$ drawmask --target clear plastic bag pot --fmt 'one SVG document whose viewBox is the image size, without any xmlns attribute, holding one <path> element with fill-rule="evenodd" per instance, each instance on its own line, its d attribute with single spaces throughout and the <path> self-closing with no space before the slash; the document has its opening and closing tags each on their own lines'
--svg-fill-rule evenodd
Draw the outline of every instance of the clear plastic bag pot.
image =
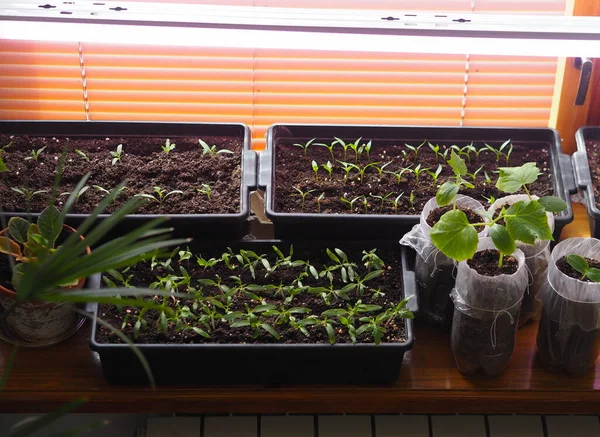
<svg viewBox="0 0 600 437">
<path fill-rule="evenodd" d="M 523 297 L 518 325 L 520 327 L 526 324 L 530 321 L 538 320 L 541 312 L 541 304 L 536 297 L 546 281 L 548 263 L 550 256 L 550 240 L 538 240 L 533 245 L 517 242 L 517 248 L 521 250 L 525 256 L 525 262 L 529 272 L 529 284 Z M 509 206 L 519 201 L 529 200 L 528 195 L 509 195 L 501 198 L 495 201 L 489 209 L 492 213 L 504 206 Z M 547 213 L 548 223 L 553 233 L 555 226 L 554 215 L 551 213 Z M 536 195 L 531 197 L 535 199 L 539 199 Z"/>
<path fill-rule="evenodd" d="M 562 370 L 574 375 L 582 375 L 592 368 L 600 353 L 600 284 L 572 278 L 559 270 L 555 264 L 564 256 L 573 254 L 589 258 L 600 259 L 600 240 L 591 238 L 571 238 L 558 243 L 552 252 L 548 269 L 547 281 L 540 291 L 539 298 L 543 305 L 537 340 L 539 354 L 545 367 L 554 371 Z"/>
<path fill-rule="evenodd" d="M 422 211 L 419 224 L 415 225 L 411 231 L 403 236 L 399 243 L 412 247 L 416 251 L 415 272 L 418 288 L 420 307 L 419 311 L 423 318 L 430 322 L 447 326 L 451 325 L 454 307 L 450 297 L 450 293 L 454 287 L 455 281 L 454 277 L 455 261 L 447 257 L 434 246 L 429 235 L 431 228 L 426 221 L 430 213 L 438 207 L 436 199 L 432 198 L 427 202 Z M 457 207 L 479 211 L 483 211 L 484 207 L 479 201 L 467 196 L 457 195 Z M 488 230 L 486 226 L 479 234 L 480 238 L 486 236 Z"/>
<path fill-rule="evenodd" d="M 457 366 L 462 373 L 471 374 L 480 372 L 489 376 L 495 376 L 503 373 L 513 352 L 517 333 L 517 324 L 521 303 L 528 281 L 528 275 L 523 252 L 517 249 L 513 256 L 518 260 L 518 268 L 515 273 L 492 276 L 481 275 L 464 261 L 459 263 L 455 288 L 450 292 L 455 306 L 452 326 L 451 341 L 452 350 Z M 478 251 L 495 248 L 490 238 L 480 239 Z"/>
</svg>

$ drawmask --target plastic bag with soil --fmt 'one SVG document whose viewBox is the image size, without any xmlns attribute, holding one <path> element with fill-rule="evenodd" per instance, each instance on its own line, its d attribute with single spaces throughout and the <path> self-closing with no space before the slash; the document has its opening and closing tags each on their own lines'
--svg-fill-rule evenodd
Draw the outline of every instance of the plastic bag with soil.
<svg viewBox="0 0 600 437">
<path fill-rule="evenodd" d="M 416 251 L 415 270 L 419 296 L 420 314 L 426 321 L 450 327 L 454 311 L 454 306 L 450 297 L 450 293 L 454 287 L 455 281 L 455 262 L 439 251 L 433 244 L 429 235 L 431 228 L 427 222 L 430 213 L 438 207 L 436 199 L 432 198 L 427 202 L 422 211 L 419 224 L 415 225 L 411 231 L 402 237 L 399 243 L 411 247 Z M 475 211 L 483 211 L 484 207 L 479 201 L 467 196 L 457 195 L 457 206 Z M 487 226 L 479 234 L 480 238 L 486 236 L 488 231 Z"/>
<path fill-rule="evenodd" d="M 495 376 L 503 373 L 514 350 L 517 330 L 517 322 L 522 299 L 528 282 L 528 277 L 524 254 L 519 249 L 512 255 L 516 260 L 518 265 L 516 273 L 493 276 L 482 275 L 468 265 L 467 261 L 459 262 L 456 280 L 456 286 L 451 294 L 455 307 L 452 326 L 451 341 L 452 350 L 457 366 L 461 372 L 467 374 L 482 373 L 489 376 Z M 478 251 L 495 248 L 490 238 L 480 239 Z"/>
<path fill-rule="evenodd" d="M 541 311 L 541 302 L 536 298 L 541 288 L 546 282 L 548 264 L 550 256 L 550 240 L 538 240 L 533 245 L 517 242 L 517 248 L 521 250 L 525 256 L 525 262 L 529 271 L 529 284 L 523 297 L 518 325 L 520 327 L 531 321 L 535 321 L 539 319 Z M 529 200 L 529 196 L 525 195 L 508 195 L 497 200 L 489 207 L 492 213 L 503 206 L 509 206 L 519 201 Z M 548 223 L 552 232 L 554 232 L 555 225 L 553 213 L 547 213 Z M 537 200 L 538 196 L 532 196 L 532 198 Z"/>
<path fill-rule="evenodd" d="M 557 263 L 562 257 L 572 254 L 593 259 L 600 260 L 600 240 L 591 238 L 572 238 L 563 241 L 556 245 L 551 255 L 546 284 L 541 288 L 539 297 L 543 305 L 537 340 L 538 351 L 543 364 L 548 369 L 555 371 L 562 370 L 573 375 L 583 375 L 593 367 L 600 353 L 600 284 L 573 278 L 564 273 L 557 267 Z"/>
</svg>

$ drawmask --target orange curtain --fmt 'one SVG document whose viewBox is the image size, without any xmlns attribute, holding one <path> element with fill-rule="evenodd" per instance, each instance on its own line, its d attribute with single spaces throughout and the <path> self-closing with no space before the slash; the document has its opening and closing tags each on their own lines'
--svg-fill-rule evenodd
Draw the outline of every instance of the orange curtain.
<svg viewBox="0 0 600 437">
<path fill-rule="evenodd" d="M 89 106 L 88 115 L 91 120 L 139 120 L 237 122 L 247 123 L 252 129 L 255 148 L 263 148 L 265 131 L 271 123 L 407 124 L 441 125 L 548 126 L 557 62 L 556 58 L 536 58 L 474 55 L 467 60 L 466 55 L 325 52 L 305 50 L 229 49 L 194 47 L 157 47 L 122 44 L 83 43 L 81 47 L 86 89 Z M 85 119 L 84 91 L 78 43 L 29 42 L 5 40 L 0 42 L 0 119 Z M 217 4 L 256 6 L 365 8 L 374 9 L 415 9 L 415 2 L 420 9 L 471 11 L 471 1 L 447 2 L 429 0 L 418 2 L 382 0 L 257 0 L 253 1 L 227 0 Z M 475 3 L 475 12 L 564 13 L 565 0 L 531 0 L 527 1 L 479 0 Z M 195 1 L 206 5 L 211 1 Z"/>
</svg>

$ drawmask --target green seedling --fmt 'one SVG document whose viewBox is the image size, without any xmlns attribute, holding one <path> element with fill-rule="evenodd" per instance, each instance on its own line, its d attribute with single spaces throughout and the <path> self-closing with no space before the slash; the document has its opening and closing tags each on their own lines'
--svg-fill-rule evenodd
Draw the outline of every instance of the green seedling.
<svg viewBox="0 0 600 437">
<path fill-rule="evenodd" d="M 361 146 L 360 143 L 360 138 L 359 139 L 353 143 L 350 143 L 349 146 L 353 151 L 355 155 L 355 162 L 358 163 L 362 154 L 364 150 L 365 145 Z"/>
<path fill-rule="evenodd" d="M 24 187 L 21 188 L 11 187 L 11 190 L 19 194 L 24 197 L 27 202 L 30 202 L 34 197 L 42 194 L 47 193 L 47 190 L 40 190 L 34 191 Z"/>
<path fill-rule="evenodd" d="M 115 151 L 111 151 L 109 152 L 112 158 L 111 165 L 115 165 L 116 163 L 121 161 L 123 152 L 123 148 L 122 144 L 119 144 L 116 149 Z"/>
<path fill-rule="evenodd" d="M 402 176 L 407 172 L 412 172 L 412 164 L 411 164 L 407 167 L 398 169 L 396 172 L 390 171 L 385 171 L 385 173 L 390 174 L 396 177 L 398 184 L 401 184 L 403 180 L 407 180 Z"/>
<path fill-rule="evenodd" d="M 7 144 L 1 147 L 0 148 L 0 156 L 2 156 L 5 151 L 13 145 L 13 143 L 12 141 Z"/>
<path fill-rule="evenodd" d="M 376 168 L 380 162 L 372 162 L 365 165 L 360 165 L 356 166 L 357 169 L 359 173 L 359 182 L 363 182 L 365 174 L 367 169 L 371 167 Z"/>
<path fill-rule="evenodd" d="M 112 278 L 103 275 L 102 279 L 105 284 L 110 288 L 118 288 L 122 287 L 127 288 L 134 288 L 131 282 L 134 278 L 134 274 L 131 274 L 126 277 L 124 275 L 130 271 L 131 267 L 128 267 L 120 272 L 115 269 L 110 269 L 105 272 Z"/>
<path fill-rule="evenodd" d="M 135 195 L 135 197 L 139 197 L 143 198 L 148 199 L 157 203 L 162 206 L 167 199 L 171 196 L 177 194 L 185 194 L 180 190 L 175 190 L 168 192 L 160 187 L 156 186 L 153 189 L 155 194 L 141 193 Z"/>
<path fill-rule="evenodd" d="M 351 171 L 354 169 L 360 170 L 358 169 L 360 168 L 356 165 L 355 164 L 342 161 L 338 161 L 340 160 L 336 161 L 341 164 L 343 169 L 345 173 L 344 179 L 348 179 L 349 176 Z"/>
<path fill-rule="evenodd" d="M 30 160 L 36 161 L 37 162 L 42 153 L 46 148 L 48 146 L 45 146 L 41 148 L 36 150 L 36 149 L 30 151 L 30 156 L 25 157 L 24 159 L 25 161 Z"/>
<path fill-rule="evenodd" d="M 84 186 L 75 194 L 75 199 L 78 200 L 83 194 L 89 190 L 90 186 L 86 186 L 88 185 Z M 71 192 L 63 192 L 65 193 L 61 193 L 60 196 L 70 196 L 71 194 Z"/>
<path fill-rule="evenodd" d="M 505 157 L 506 165 L 509 165 L 509 160 L 513 150 L 513 146 L 510 139 L 506 141 L 497 149 L 487 144 L 484 145 L 486 149 L 494 153 L 496 157 L 496 162 L 500 162 L 501 157 Z"/>
<path fill-rule="evenodd" d="M 319 214 L 321 211 L 321 203 L 323 202 L 325 194 L 323 191 L 317 198 L 316 200 L 317 204 L 317 209 Z"/>
<path fill-rule="evenodd" d="M 370 161 L 370 153 L 372 146 L 372 142 L 370 139 L 369 142 L 364 145 L 364 151 L 366 152 L 367 160 Z"/>
<path fill-rule="evenodd" d="M 438 161 L 441 156 L 440 151 L 440 146 L 439 144 L 435 144 L 435 145 L 430 142 L 428 142 L 428 146 L 432 151 L 435 155 L 436 161 Z"/>
<path fill-rule="evenodd" d="M 405 143 L 405 145 L 409 150 L 413 151 L 415 162 L 418 157 L 419 151 L 427 142 L 428 141 L 425 141 L 418 146 L 415 146 L 417 147 Z"/>
<path fill-rule="evenodd" d="M 477 175 L 484 167 L 484 165 L 482 165 L 476 170 L 472 173 L 467 173 L 466 177 L 467 176 L 470 177 L 473 181 L 475 184 L 477 176 Z"/>
<path fill-rule="evenodd" d="M 315 182 L 318 182 L 318 174 L 319 166 L 315 160 L 312 160 L 311 165 L 313 171 L 315 175 Z"/>
<path fill-rule="evenodd" d="M 388 201 L 393 204 L 394 212 L 396 213 L 398 212 L 398 208 L 400 201 L 404 194 L 404 192 L 401 192 L 397 197 L 391 200 Z M 413 200 L 414 202 L 414 199 Z"/>
<path fill-rule="evenodd" d="M 104 188 L 98 185 L 92 185 L 91 187 L 95 190 L 99 191 L 107 195 L 110 194 L 111 191 Z M 122 186 L 118 188 L 119 193 L 120 193 L 128 189 L 126 186 Z"/>
<path fill-rule="evenodd" d="M 312 190 L 304 191 L 301 189 L 297 187 L 294 187 L 294 189 L 298 192 L 301 197 L 301 210 L 304 211 L 306 200 L 307 196 L 317 190 Z"/>
<path fill-rule="evenodd" d="M 367 197 L 363 195 L 362 197 L 361 195 L 361 202 L 363 206 L 365 214 L 369 213 L 368 212 L 368 207 L 369 205 Z"/>
<path fill-rule="evenodd" d="M 482 197 L 489 203 L 487 204 L 493 205 L 491 204 L 495 203 L 496 199 L 494 196 L 490 195 L 489 197 L 483 196 Z"/>
<path fill-rule="evenodd" d="M 332 160 L 335 160 L 334 152 L 333 150 L 335 146 L 335 142 L 330 144 L 320 143 L 314 143 L 315 146 L 319 146 L 327 148 L 329 150 L 331 157 Z"/>
<path fill-rule="evenodd" d="M 162 151 L 166 154 L 168 155 L 171 151 L 175 149 L 176 145 L 175 143 L 171 143 L 170 141 L 171 140 L 167 138 L 164 145 L 161 146 Z"/>
<path fill-rule="evenodd" d="M 203 258 L 200 254 L 200 256 L 196 256 L 197 264 L 205 270 L 208 268 L 211 268 L 215 266 L 219 263 L 220 259 L 210 258 L 211 259 L 207 259 Z"/>
<path fill-rule="evenodd" d="M 371 198 L 379 199 L 380 201 L 380 206 L 379 210 L 380 214 L 382 212 L 384 207 L 384 203 L 389 197 L 393 195 L 392 191 L 384 196 L 369 194 Z"/>
<path fill-rule="evenodd" d="M 378 345 L 380 344 L 384 334 L 387 332 L 386 328 L 382 326 L 382 322 L 381 315 L 374 317 L 362 317 L 358 320 L 363 324 L 356 330 L 355 334 L 357 337 L 363 334 L 370 334 L 372 337 L 375 344 Z"/>
<path fill-rule="evenodd" d="M 212 191 L 210 185 L 208 184 L 202 184 L 200 189 L 199 187 L 196 191 L 207 196 L 208 200 L 209 198 L 210 200 Z"/>
<path fill-rule="evenodd" d="M 222 149 L 218 150 L 216 145 L 209 146 L 206 142 L 201 139 L 198 140 L 202 148 L 202 155 L 208 155 L 212 158 L 214 158 L 222 154 L 234 154 L 234 152 L 230 150 L 226 149 Z"/>
<path fill-rule="evenodd" d="M 261 304 L 252 309 L 246 305 L 246 312 L 235 311 L 225 315 L 224 319 L 232 321 L 230 328 L 236 328 L 249 327 L 253 332 L 253 338 L 258 338 L 263 332 L 268 334 L 279 340 L 280 336 L 276 330 L 269 324 L 264 321 L 260 316 L 263 313 L 276 309 L 275 305 L 265 304 Z"/>
<path fill-rule="evenodd" d="M 438 164 L 438 166 L 435 172 L 430 171 L 432 170 L 426 169 L 425 170 L 431 177 L 434 185 L 437 185 L 437 183 L 443 169 L 442 165 L 440 164 Z"/>
<path fill-rule="evenodd" d="M 411 296 L 402 300 L 402 301 L 388 309 L 383 313 L 379 317 L 382 322 L 385 322 L 385 325 L 388 326 L 396 319 L 414 319 L 414 314 L 407 307 L 408 301 L 413 297 Z"/>
<path fill-rule="evenodd" d="M 334 252 L 327 248 L 326 252 L 329 258 L 337 264 L 331 266 L 319 273 L 319 277 L 327 277 L 331 281 L 333 281 L 333 271 L 340 270 L 342 282 L 347 283 L 349 279 L 351 283 L 354 281 L 356 264 L 350 262 L 346 254 L 340 248 L 334 248 Z"/>
<path fill-rule="evenodd" d="M 277 325 L 284 324 L 288 324 L 297 321 L 297 315 L 310 313 L 312 311 L 308 308 L 300 307 L 287 308 L 281 305 L 279 309 L 274 309 L 265 311 L 264 314 L 266 316 L 271 316 L 276 317 L 274 324 Z"/>
<path fill-rule="evenodd" d="M 326 162 L 328 163 L 322 165 L 322 168 L 325 169 L 330 177 L 332 176 L 333 167 L 330 161 Z M 313 166 L 313 170 L 314 172 L 314 168 Z M 313 163 L 315 162 L 314 160 Z"/>
<path fill-rule="evenodd" d="M 491 185 L 492 181 L 487 172 L 487 171 L 484 170 L 484 174 L 485 182 L 486 185 Z"/>
<path fill-rule="evenodd" d="M 301 148 L 305 157 L 307 156 L 307 151 L 310 145 L 314 142 L 316 138 L 314 138 L 310 140 L 303 144 L 301 143 L 297 143 L 293 144 L 293 146 Z"/>
<path fill-rule="evenodd" d="M 440 207 L 447 205 L 456 200 L 456 195 L 462 187 L 474 188 L 473 185 L 462 177 L 467 175 L 468 171 L 465 161 L 456 154 L 454 150 L 451 153 L 451 157 L 448 162 L 455 176 L 456 181 L 447 181 L 440 187 L 436 193 L 436 201 Z M 454 209 L 456 208 L 456 204 L 454 204 Z"/>
<path fill-rule="evenodd" d="M 347 309 L 337 308 L 324 311 L 321 315 L 323 317 L 333 317 L 337 318 L 341 325 L 347 328 L 350 337 L 353 343 L 357 342 L 355 323 L 361 314 L 380 310 L 382 306 L 363 304 L 360 300 L 353 306 L 347 304 Z"/>
<path fill-rule="evenodd" d="M 347 159 L 347 155 L 348 149 L 352 149 L 355 150 L 355 157 L 357 163 L 358 161 L 358 155 L 356 155 L 356 153 L 358 149 L 358 145 L 362 139 L 362 137 L 360 137 L 355 141 L 352 143 L 347 143 L 341 139 L 337 137 L 334 137 L 335 140 L 333 141 L 332 145 L 338 144 L 342 146 L 343 150 L 344 150 L 343 159 L 345 162 Z"/>
<path fill-rule="evenodd" d="M 377 249 L 373 249 L 369 251 L 365 250 L 361 251 L 363 255 L 362 260 L 365 266 L 370 273 L 373 269 L 378 270 L 384 269 L 385 265 L 383 261 L 376 253 Z"/>
<path fill-rule="evenodd" d="M 410 208 L 414 208 L 414 204 L 416 199 L 414 191 L 415 190 L 411 190 L 409 197 L 409 200 Z"/>
<path fill-rule="evenodd" d="M 427 168 L 421 168 L 421 164 L 418 164 L 412 171 L 415 177 L 415 183 L 418 184 L 419 182 L 420 176 L 421 174 L 431 169 Z"/>
<path fill-rule="evenodd" d="M 352 199 L 351 200 L 346 198 L 346 194 L 348 193 L 344 193 L 344 194 L 340 199 L 343 203 L 347 204 L 351 212 L 353 211 L 353 206 L 355 202 L 361 199 L 361 197 L 365 197 L 363 196 L 358 196 Z"/>
<path fill-rule="evenodd" d="M 582 275 L 580 279 L 583 280 L 588 279 L 593 282 L 600 283 L 600 269 L 592 267 L 590 267 L 588 261 L 584 258 L 578 255 L 571 254 L 566 256 L 568 264 L 579 273 Z"/>
<path fill-rule="evenodd" d="M 500 177 L 496 185 L 499 190 L 508 193 L 516 192 L 523 188 L 530 199 L 517 202 L 507 208 L 503 207 L 496 217 L 487 217 L 487 222 L 471 224 L 464 212 L 456 208 L 456 201 L 445 193 L 441 197 L 448 203 L 454 201 L 454 208 L 443 215 L 430 231 L 430 236 L 435 246 L 447 256 L 458 261 L 469 259 L 475 254 L 479 240 L 476 227 L 483 226 L 490 226 L 489 234 L 495 246 L 500 253 L 498 265 L 502 266 L 504 256 L 512 254 L 516 249 L 516 240 L 520 241 L 526 244 L 534 244 L 536 240 L 553 240 L 552 233 L 546 216 L 547 212 L 560 212 L 566 208 L 566 203 L 560 198 L 553 196 L 547 196 L 536 200 L 532 198 L 526 186 L 533 183 L 540 173 L 535 163 L 526 163 L 518 168 L 500 168 Z"/>
<path fill-rule="evenodd" d="M 81 157 L 84 161 L 89 162 L 90 162 L 90 160 L 86 153 L 83 151 L 79 149 L 74 149 L 75 153 Z"/>
<path fill-rule="evenodd" d="M 389 161 L 384 164 L 380 166 L 375 165 L 373 166 L 377 171 L 380 177 L 382 177 L 384 172 L 385 168 L 391 164 L 392 164 L 392 161 Z"/>
</svg>

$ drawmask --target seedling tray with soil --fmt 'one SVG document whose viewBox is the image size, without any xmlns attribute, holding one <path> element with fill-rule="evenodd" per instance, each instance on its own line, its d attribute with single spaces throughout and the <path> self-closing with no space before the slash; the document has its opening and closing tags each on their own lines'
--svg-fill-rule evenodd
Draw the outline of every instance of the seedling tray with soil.
<svg viewBox="0 0 600 437">
<path fill-rule="evenodd" d="M 455 150 L 467 163 L 469 171 L 467 178 L 476 187 L 461 189 L 461 193 L 486 203 L 488 199 L 501 197 L 501 192 L 495 188 L 498 167 L 518 166 L 526 162 L 535 162 L 544 174 L 531 188 L 531 193 L 540 196 L 555 194 L 569 203 L 568 209 L 557 216 L 555 236 L 559 236 L 563 226 L 573 219 L 569 196 L 575 189 L 570 157 L 561 153 L 560 141 L 556 131 L 548 129 L 358 126 L 275 125 L 267 132 L 267 148 L 260 156 L 259 186 L 266 190 L 265 212 L 273 222 L 276 237 L 328 238 L 377 239 L 398 238 L 418 222 L 421 209 L 442 183 L 452 177 L 452 172 L 447 162 L 451 150 Z"/>
<path fill-rule="evenodd" d="M 175 251 L 170 258 L 141 263 L 124 272 L 106 276 L 105 285 L 150 287 L 185 294 L 174 298 L 154 297 L 157 309 L 141 313 L 133 308 L 118 308 L 101 305 L 96 315 L 130 335 L 148 360 L 158 382 L 246 383 L 391 383 L 398 377 L 404 354 L 413 344 L 412 312 L 417 309 L 414 274 L 407 267 L 406 250 L 398 245 L 347 244 L 329 243 L 289 245 L 276 240 L 203 246 Z M 109 381 L 120 383 L 144 383 L 145 375 L 131 349 L 108 330 L 94 322 L 91 345 L 100 355 L 105 375 Z M 185 363 L 186 371 L 173 371 L 176 362 Z"/>
<path fill-rule="evenodd" d="M 179 235 L 200 235 L 213 239 L 242 237 L 246 232 L 246 222 L 249 215 L 249 190 L 255 186 L 256 172 L 256 154 L 250 150 L 249 131 L 245 125 L 165 123 L 108 122 L 0 122 L 0 155 L 6 171 L 0 172 L 0 192 L 2 211 L 5 216 L 27 216 L 29 211 L 35 217 L 50 201 L 57 168 L 63 149 L 67 152 L 63 173 L 56 194 L 56 205 L 60 207 L 83 175 L 91 173 L 88 183 L 81 191 L 65 222 L 76 226 L 85 218 L 109 191 L 124 181 L 126 189 L 107 210 L 109 214 L 135 195 L 147 201 L 124 222 L 126 227 L 134 227 L 145 221 L 161 216 L 167 216 Z"/>
<path fill-rule="evenodd" d="M 600 238 L 600 127 L 583 127 L 577 131 L 576 137 L 578 150 L 573 154 L 573 164 L 578 185 L 583 191 L 587 208 L 591 237 Z"/>
</svg>

